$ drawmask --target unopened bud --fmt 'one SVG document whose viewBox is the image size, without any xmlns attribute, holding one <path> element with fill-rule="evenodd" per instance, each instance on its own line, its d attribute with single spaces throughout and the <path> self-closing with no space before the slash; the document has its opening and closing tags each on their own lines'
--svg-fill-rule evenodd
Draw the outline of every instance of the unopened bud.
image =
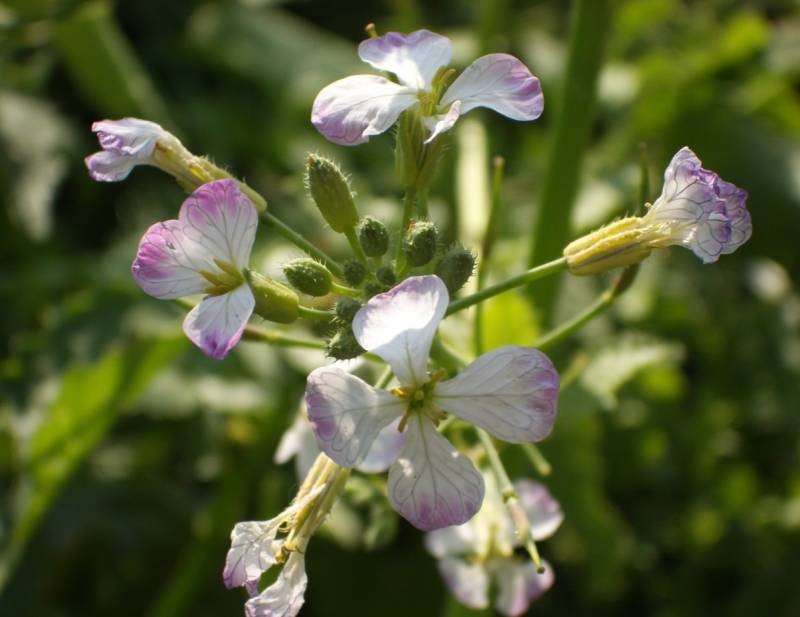
<svg viewBox="0 0 800 617">
<path fill-rule="evenodd" d="M 357 299 L 344 296 L 337 301 L 335 307 L 335 313 L 337 318 L 347 323 L 351 323 L 359 309 L 363 306 Z"/>
<path fill-rule="evenodd" d="M 366 255 L 372 257 L 379 257 L 383 255 L 387 252 L 389 245 L 389 234 L 384 224 L 378 220 L 370 216 L 366 216 L 359 221 L 358 230 L 358 239 Z"/>
<path fill-rule="evenodd" d="M 312 198 L 326 221 L 334 231 L 341 233 L 354 227 L 358 222 L 359 217 L 347 179 L 335 163 L 327 159 L 314 154 L 309 154 L 306 163 L 306 179 Z"/>
<path fill-rule="evenodd" d="M 343 276 L 348 285 L 355 287 L 358 287 L 364 280 L 367 274 L 367 270 L 363 263 L 356 260 L 351 260 L 344 263 L 343 270 Z"/>
<path fill-rule="evenodd" d="M 450 293 L 453 294 L 463 287 L 469 279 L 473 273 L 475 265 L 475 256 L 471 251 L 461 246 L 455 246 L 449 250 L 439 262 L 436 267 L 434 273 L 441 278 Z"/>
<path fill-rule="evenodd" d="M 436 253 L 438 240 L 438 231 L 435 225 L 429 221 L 418 221 L 411 224 L 403 240 L 403 252 L 409 264 L 414 267 L 422 266 L 430 262 Z"/>
<path fill-rule="evenodd" d="M 327 351 L 327 355 L 338 360 L 345 360 L 357 357 L 365 351 L 359 344 L 355 338 L 349 326 L 339 332 L 328 342 Z"/>
<path fill-rule="evenodd" d="M 291 261 L 284 265 L 283 270 L 284 274 L 291 285 L 303 293 L 313 296 L 323 296 L 329 293 L 331 289 L 332 276 L 325 266 L 310 258 L 299 258 Z"/>
<path fill-rule="evenodd" d="M 370 298 L 385 291 L 385 287 L 379 283 L 368 283 L 364 288 L 365 297 Z"/>
<path fill-rule="evenodd" d="M 298 311 L 299 299 L 296 293 L 280 283 L 251 270 L 245 270 L 245 278 L 255 298 L 255 307 L 254 312 L 266 320 L 282 323 L 291 323 L 297 320 L 299 316 Z"/>
<path fill-rule="evenodd" d="M 563 251 L 570 272 L 575 275 L 590 275 L 640 262 L 650 254 L 652 247 L 647 240 L 649 233 L 647 225 L 643 225 L 641 217 L 629 217 L 614 222 L 570 243 Z"/>
<path fill-rule="evenodd" d="M 392 268 L 388 266 L 382 266 L 377 270 L 376 275 L 377 280 L 382 284 L 390 287 L 395 285 L 396 281 L 396 275 Z"/>
</svg>

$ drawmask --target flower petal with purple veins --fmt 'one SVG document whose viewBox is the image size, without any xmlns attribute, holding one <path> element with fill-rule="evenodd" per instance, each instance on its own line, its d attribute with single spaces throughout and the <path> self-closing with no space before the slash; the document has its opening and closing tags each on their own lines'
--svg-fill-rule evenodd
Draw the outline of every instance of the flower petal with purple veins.
<svg viewBox="0 0 800 617">
<path fill-rule="evenodd" d="M 461 525 L 447 527 L 431 531 L 425 534 L 424 544 L 428 552 L 438 559 L 467 555 L 478 552 L 480 542 L 479 533 L 476 527 L 477 516 Z"/>
<path fill-rule="evenodd" d="M 223 359 L 227 354 L 239 341 L 255 306 L 255 299 L 248 285 L 242 284 L 230 292 L 216 296 L 207 296 L 188 313 L 182 325 L 185 335 L 208 356 L 213 359 Z"/>
<path fill-rule="evenodd" d="M 515 120 L 525 121 L 537 119 L 543 111 L 544 99 L 539 81 L 519 59 L 507 54 L 497 53 L 483 56 L 477 59 L 463 71 L 443 95 L 440 104 L 445 106 L 460 100 L 462 115 L 477 107 L 486 107 Z"/>
<path fill-rule="evenodd" d="M 360 471 L 366 473 L 381 473 L 387 470 L 393 462 L 397 459 L 405 444 L 406 437 L 406 433 L 399 430 L 400 419 L 398 419 L 382 429 L 381 429 L 368 451 L 362 462 L 355 467 Z"/>
<path fill-rule="evenodd" d="M 427 362 L 431 344 L 437 328 L 446 311 L 449 300 L 447 288 L 437 276 L 416 276 L 407 279 L 387 292 L 374 296 L 356 314 L 352 325 L 355 338 L 364 349 L 378 355 L 390 365 L 400 383 L 405 386 L 417 386 L 427 381 Z"/>
<path fill-rule="evenodd" d="M 484 496 L 484 481 L 469 459 L 460 454 L 436 429 L 432 421 L 417 414 L 412 414 L 408 419 L 406 443 L 399 457 L 389 470 L 387 489 L 389 499 L 393 507 L 414 526 L 424 531 L 428 531 L 452 525 L 459 525 L 470 519 L 479 509 Z"/>
<path fill-rule="evenodd" d="M 417 100 L 415 92 L 407 87 L 396 84 L 382 77 L 371 75 L 355 75 L 336 81 L 322 89 L 315 99 L 312 107 L 311 122 L 328 140 L 341 145 L 354 145 L 366 142 L 372 136 L 385 132 L 395 123 L 401 112 L 415 104 Z"/>
<path fill-rule="evenodd" d="M 276 581 L 257 596 L 252 598 L 245 603 L 245 610 L 247 617 L 296 617 L 304 602 L 304 595 L 308 582 L 308 578 L 305 571 L 304 555 L 298 552 L 292 552 Z"/>
<path fill-rule="evenodd" d="M 532 348 L 516 346 L 503 346 L 479 357 L 454 378 L 437 384 L 434 391 L 433 403 L 445 411 L 483 428 L 500 439 L 514 443 L 540 441 L 549 435 L 555 421 L 557 400 L 559 389 L 559 376 L 554 366 L 544 353 Z"/>
<path fill-rule="evenodd" d="M 382 36 L 365 40 L 358 47 L 360 59 L 377 69 L 394 73 L 402 84 L 416 90 L 430 90 L 433 79 L 439 69 L 449 64 L 452 56 L 452 44 L 447 37 L 423 29 L 415 31 L 407 35 L 395 32 L 390 32 Z"/>
<path fill-rule="evenodd" d="M 136 118 L 124 118 L 116 121 L 109 120 L 97 121 L 92 124 L 92 131 L 97 133 L 98 140 L 103 150 L 85 158 L 85 162 L 91 177 L 98 181 L 111 182 L 123 180 L 136 165 L 149 164 L 157 143 L 161 140 L 179 144 L 177 139 L 157 124 Z"/>
<path fill-rule="evenodd" d="M 438 562 L 439 570 L 449 590 L 461 604 L 472 609 L 481 610 L 488 607 L 489 576 L 482 564 L 478 563 L 468 563 L 459 559 L 443 559 Z"/>
<path fill-rule="evenodd" d="M 425 145 L 431 142 L 442 133 L 451 129 L 460 116 L 461 101 L 455 101 L 450 107 L 446 114 L 438 115 L 430 117 L 424 118 L 425 127 L 430 131 L 429 137 L 424 141 Z"/>
<path fill-rule="evenodd" d="M 106 151 L 99 151 L 85 158 L 84 160 L 90 176 L 93 179 L 100 182 L 114 182 L 124 180 L 130 173 L 135 166 L 142 163 L 133 158 Z"/>
<path fill-rule="evenodd" d="M 351 468 L 362 463 L 382 429 L 403 415 L 406 403 L 386 391 L 375 389 L 360 379 L 337 367 L 328 366 L 316 369 L 308 376 L 305 394 L 305 402 L 309 419 L 320 447 L 330 458 L 343 467 Z"/>
<path fill-rule="evenodd" d="M 276 556 L 279 551 L 281 542 L 275 540 L 279 525 L 275 519 L 262 522 L 253 521 L 241 522 L 236 524 L 231 533 L 231 547 L 228 552 L 223 573 L 223 579 L 227 588 L 231 588 L 256 583 L 264 572 L 277 563 Z"/>
<path fill-rule="evenodd" d="M 539 575 L 533 562 L 529 560 L 524 562 L 515 559 L 499 557 L 492 563 L 494 578 L 498 586 L 498 594 L 494 604 L 496 610 L 508 617 L 516 617 L 524 613 L 528 608 L 531 602 L 551 587 L 554 582 L 552 568 L 544 561 L 545 571 Z"/>
<path fill-rule="evenodd" d="M 752 229 L 751 216 L 745 205 L 748 194 L 745 190 L 739 188 L 734 185 L 723 180 L 719 179 L 717 185 L 719 197 L 725 201 L 726 213 L 731 225 L 731 234 L 730 238 L 723 248 L 722 253 L 729 254 L 735 251 L 751 237 Z"/>
<path fill-rule="evenodd" d="M 538 541 L 543 540 L 553 535 L 563 521 L 564 515 L 559 503 L 552 496 L 544 485 L 527 479 L 514 480 L 513 485 L 518 495 L 520 503 L 528 518 L 534 540 Z"/>
</svg>

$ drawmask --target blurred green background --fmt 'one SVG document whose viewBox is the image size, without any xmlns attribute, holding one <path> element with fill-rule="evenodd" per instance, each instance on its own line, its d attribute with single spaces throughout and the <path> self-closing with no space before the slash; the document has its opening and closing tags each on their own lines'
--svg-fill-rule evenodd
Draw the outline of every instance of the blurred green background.
<svg viewBox="0 0 800 617">
<path fill-rule="evenodd" d="M 308 121 L 311 102 L 321 86 L 354 72 L 369 72 L 354 52 L 368 21 L 382 31 L 428 27 L 455 40 L 454 64 L 462 67 L 482 52 L 507 51 L 520 56 L 542 80 L 546 103 L 541 120 L 525 125 L 476 110 L 460 122 L 432 195 L 432 212 L 452 237 L 477 246 L 491 158 L 505 156 L 504 220 L 492 272 L 495 278 L 525 267 L 532 237 L 570 238 L 639 207 L 641 143 L 650 179 L 649 200 L 657 197 L 664 167 L 678 147 L 690 145 L 709 169 L 749 191 L 754 237 L 739 251 L 707 267 L 679 248 L 649 258 L 631 290 L 602 318 L 550 352 L 560 369 L 575 378 L 562 396 L 557 430 L 541 447 L 555 469 L 546 480 L 567 514 L 561 530 L 540 548 L 555 569 L 556 585 L 531 608 L 538 615 L 800 615 L 800 465 L 800 4 L 795 0 L 597 0 L 600 16 L 574 45 L 601 62 L 593 116 L 591 90 L 565 86 L 573 3 L 554 0 L 229 1 L 147 0 L 114 3 L 49 0 L 0 1 L 0 293 L 2 298 L 0 384 L 0 614 L 18 617 L 157 617 L 241 615 L 244 593 L 224 590 L 220 576 L 231 526 L 238 520 L 270 518 L 290 500 L 296 481 L 292 467 L 271 460 L 281 434 L 292 422 L 308 370 L 324 361 L 322 355 L 244 343 L 223 363 L 208 360 L 180 335 L 181 310 L 141 294 L 128 273 L 138 239 L 151 222 L 174 216 L 184 195 L 170 179 L 152 168 L 137 168 L 123 184 L 90 182 L 81 159 L 98 148 L 89 126 L 96 119 L 136 115 L 160 122 L 196 153 L 207 153 L 264 193 L 273 211 L 338 256 L 346 246 L 324 227 L 303 191 L 302 166 L 307 151 L 329 153 L 351 174 L 361 210 L 394 222 L 400 205 L 390 134 L 349 150 L 325 142 Z M 353 503 L 307 552 L 310 583 L 303 615 L 471 616 L 449 598 L 416 530 Z M 564 279 L 552 310 L 540 295 L 507 294 L 488 304 L 485 343 L 534 343 L 539 330 L 575 314 L 609 283 L 604 278 Z M 298 251 L 261 229 L 253 262 L 272 276 Z M 558 153 L 558 112 L 568 127 L 586 123 L 586 136 L 572 135 L 574 149 Z M 528 461 L 509 448 L 502 453 L 514 476 L 535 475 Z M 578 174 L 547 168 L 553 157 L 564 156 Z M 534 229 L 549 198 L 549 227 Z M 458 322 L 448 335 L 459 346 Z"/>
</svg>

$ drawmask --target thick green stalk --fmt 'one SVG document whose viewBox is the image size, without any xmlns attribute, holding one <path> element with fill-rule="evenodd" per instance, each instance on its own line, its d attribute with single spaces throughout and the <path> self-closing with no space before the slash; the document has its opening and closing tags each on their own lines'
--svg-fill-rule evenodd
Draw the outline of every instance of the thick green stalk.
<svg viewBox="0 0 800 617">
<path fill-rule="evenodd" d="M 559 97 L 555 105 L 555 126 L 551 136 L 547 170 L 542 184 L 531 241 L 529 264 L 543 263 L 561 253 L 569 237 L 569 221 L 579 184 L 583 155 L 590 138 L 594 117 L 596 87 L 602 61 L 606 38 L 608 34 L 613 0 L 574 0 L 566 73 Z M 546 325 L 551 321 L 553 308 L 559 287 L 559 278 L 553 278 L 530 287 L 529 293 Z"/>
<path fill-rule="evenodd" d="M 281 221 L 266 209 L 258 214 L 264 224 L 274 228 L 285 238 L 312 257 L 324 264 L 336 277 L 342 278 L 343 274 L 342 267 L 334 260 L 325 253 L 303 237 L 303 236 Z"/>
</svg>

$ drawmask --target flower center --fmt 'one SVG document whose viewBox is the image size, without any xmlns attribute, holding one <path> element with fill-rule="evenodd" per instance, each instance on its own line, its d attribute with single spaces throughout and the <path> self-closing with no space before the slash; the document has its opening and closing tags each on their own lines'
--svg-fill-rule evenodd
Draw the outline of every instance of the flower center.
<svg viewBox="0 0 800 617">
<path fill-rule="evenodd" d="M 244 277 L 241 271 L 228 262 L 214 258 L 213 262 L 220 269 L 214 272 L 203 270 L 199 272 L 210 284 L 204 291 L 207 295 L 218 296 L 229 292 L 241 285 L 244 281 Z"/>
<path fill-rule="evenodd" d="M 423 414 L 430 418 L 436 425 L 448 416 L 432 402 L 435 384 L 445 376 L 446 372 L 444 369 L 440 369 L 431 374 L 428 381 L 418 387 L 413 387 L 401 386 L 392 390 L 391 393 L 398 397 L 407 401 L 407 408 L 398 427 L 400 433 L 404 430 L 409 418 L 415 413 Z"/>
</svg>

